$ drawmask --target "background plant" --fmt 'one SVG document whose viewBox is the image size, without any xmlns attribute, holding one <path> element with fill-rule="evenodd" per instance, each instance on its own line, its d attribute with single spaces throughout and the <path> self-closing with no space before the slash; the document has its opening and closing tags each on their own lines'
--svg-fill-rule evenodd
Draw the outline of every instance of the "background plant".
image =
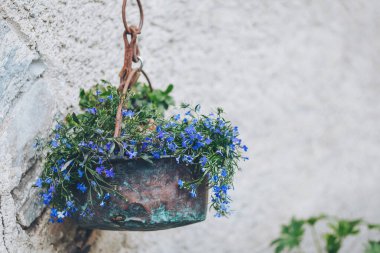
<svg viewBox="0 0 380 253">
<path fill-rule="evenodd" d="M 315 248 L 315 252 L 322 253 L 324 252 L 329 253 L 335 253 L 340 252 L 344 242 L 348 237 L 358 236 L 360 232 L 367 230 L 372 230 L 380 232 L 380 225 L 368 223 L 360 219 L 353 220 L 341 219 L 324 215 L 313 217 L 306 219 L 300 219 L 292 218 L 288 224 L 282 226 L 280 236 L 270 244 L 275 248 L 275 253 L 286 252 L 304 252 L 301 247 L 305 236 L 305 231 L 309 230 L 311 234 Z M 368 253 L 380 253 L 380 241 L 368 240 L 367 244 L 364 247 L 363 252 Z M 321 223 L 329 228 L 327 232 L 320 234 L 317 233 L 317 223 Z"/>
<path fill-rule="evenodd" d="M 140 158 L 150 162 L 165 156 L 175 157 L 178 162 L 194 166 L 193 179 L 187 182 L 179 180 L 178 187 L 187 189 L 192 197 L 197 197 L 197 187 L 206 180 L 212 189 L 212 200 L 211 205 L 217 212 L 217 217 L 228 215 L 230 200 L 228 193 L 233 186 L 233 177 L 238 167 L 238 161 L 248 159 L 241 154 L 248 149 L 239 138 L 238 128 L 223 118 L 223 110 L 219 109 L 213 114 L 205 115 L 200 113 L 200 105 L 193 108 L 186 104 L 182 104 L 183 114 L 176 114 L 166 119 L 163 112 L 175 103 L 170 95 L 173 86 L 169 85 L 167 89 L 151 91 L 147 85 L 137 84 L 128 94 L 128 98 L 123 110 L 122 132 L 120 137 L 114 138 L 115 116 L 119 101 L 119 94 L 116 88 L 104 81 L 87 91 L 81 89 L 79 106 L 84 110 L 80 113 L 69 113 L 63 121 L 59 121 L 53 130 L 50 141 L 38 141 L 37 150 L 42 151 L 45 158 L 43 172 L 35 185 L 41 189 L 41 194 L 44 204 L 51 208 L 51 222 L 60 222 L 78 212 L 81 216 L 92 215 L 92 206 L 96 205 L 105 206 L 118 194 L 111 182 L 115 174 L 110 160 L 115 157 L 120 156 L 127 159 L 135 159 Z M 88 203 L 82 203 L 78 198 L 78 194 L 86 194 L 90 197 Z"/>
</svg>

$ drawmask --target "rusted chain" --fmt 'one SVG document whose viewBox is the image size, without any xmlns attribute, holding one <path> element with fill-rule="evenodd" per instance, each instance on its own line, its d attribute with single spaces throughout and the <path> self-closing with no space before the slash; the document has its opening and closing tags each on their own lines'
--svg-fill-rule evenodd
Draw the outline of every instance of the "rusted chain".
<svg viewBox="0 0 380 253">
<path fill-rule="evenodd" d="M 121 132 L 122 116 L 122 112 L 124 103 L 128 89 L 138 80 L 140 74 L 139 69 L 133 69 L 130 73 L 125 81 L 124 87 L 120 95 L 120 100 L 117 111 L 116 115 L 115 128 L 114 137 L 120 137 Z"/>
<path fill-rule="evenodd" d="M 122 11 L 122 16 L 123 22 L 125 29 L 125 30 L 128 34 L 132 34 L 132 31 L 131 31 L 129 26 L 127 22 L 126 15 L 126 10 L 127 0 L 123 0 Z M 141 32 L 144 20 L 144 15 L 142 5 L 140 1 L 141 0 L 136 0 L 138 5 L 140 17 L 139 26 L 136 31 L 139 35 Z"/>
<path fill-rule="evenodd" d="M 139 8 L 140 18 L 139 26 L 138 27 L 134 25 L 129 26 L 127 22 L 126 14 L 126 10 L 127 0 L 123 0 L 122 11 L 122 17 L 125 30 L 123 34 L 124 44 L 125 48 L 124 59 L 124 64 L 122 69 L 119 75 L 120 77 L 120 85 L 119 87 L 120 99 L 116 115 L 115 124 L 115 128 L 114 137 L 120 137 L 121 132 L 122 116 L 122 112 L 128 90 L 130 89 L 132 85 L 136 83 L 141 73 L 145 76 L 149 85 L 151 91 L 153 89 L 150 80 L 146 73 L 142 70 L 143 62 L 139 56 L 140 54 L 137 42 L 137 38 L 139 34 L 141 34 L 144 19 L 144 15 L 142 5 L 140 0 L 136 0 Z M 132 62 L 137 62 L 140 60 L 142 65 L 137 69 L 132 69 Z M 128 40 L 128 36 L 130 36 L 130 40 Z"/>
</svg>

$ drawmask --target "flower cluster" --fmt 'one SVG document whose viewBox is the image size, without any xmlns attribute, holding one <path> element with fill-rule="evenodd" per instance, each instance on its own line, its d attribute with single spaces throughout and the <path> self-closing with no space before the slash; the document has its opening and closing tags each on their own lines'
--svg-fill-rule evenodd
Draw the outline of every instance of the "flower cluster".
<svg viewBox="0 0 380 253">
<path fill-rule="evenodd" d="M 159 159 L 164 156 L 170 156 L 175 157 L 177 162 L 192 165 L 196 179 L 189 181 L 178 179 L 178 187 L 188 190 L 191 197 L 197 198 L 197 187 L 205 181 L 212 190 L 211 205 L 217 212 L 216 217 L 229 215 L 229 205 L 231 200 L 229 196 L 229 190 L 233 188 L 233 178 L 238 166 L 238 160 L 248 159 L 242 153 L 248 150 L 239 138 L 238 128 L 233 126 L 222 117 L 223 113 L 220 108 L 215 114 L 204 115 L 200 113 L 200 106 L 191 109 L 188 105 L 181 105 L 185 113 L 173 115 L 170 119 L 164 117 L 162 108 L 167 109 L 166 105 L 172 103 L 172 98 L 164 91 L 158 91 L 162 96 L 155 100 L 156 96 L 149 93 L 145 96 L 145 103 L 139 92 L 133 91 L 129 95 L 128 102 L 122 112 L 123 117 L 122 132 L 121 137 L 113 138 L 114 121 L 119 100 L 119 95 L 115 87 L 106 84 L 96 86 L 88 91 L 81 90 L 80 97 L 80 104 L 84 112 L 80 114 L 71 113 L 52 130 L 52 139 L 44 144 L 45 158 L 43 174 L 36 182 L 36 186 L 41 188 L 41 194 L 44 204 L 51 207 L 51 222 L 60 222 L 76 213 L 82 216 L 92 215 L 91 207 L 92 201 L 87 205 L 83 206 L 77 196 L 89 194 L 90 198 L 96 197 L 101 206 L 106 206 L 112 196 L 118 194 L 110 184 L 108 179 L 115 177 L 114 169 L 109 161 L 111 157 L 122 156 L 127 159 Z M 168 101 L 163 101 L 163 97 Z"/>
</svg>

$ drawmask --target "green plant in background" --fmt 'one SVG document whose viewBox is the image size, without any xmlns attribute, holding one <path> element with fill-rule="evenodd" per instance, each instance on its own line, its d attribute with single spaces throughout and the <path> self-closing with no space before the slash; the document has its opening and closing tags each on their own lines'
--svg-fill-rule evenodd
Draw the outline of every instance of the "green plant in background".
<svg viewBox="0 0 380 253">
<path fill-rule="evenodd" d="M 300 219 L 292 218 L 289 224 L 282 226 L 281 230 L 280 237 L 272 241 L 271 245 L 275 248 L 275 253 L 286 252 L 304 252 L 301 247 L 306 232 L 309 228 L 315 248 L 315 252 L 320 253 L 337 253 L 341 250 L 344 240 L 349 237 L 356 236 L 363 230 L 374 230 L 380 232 L 380 225 L 368 223 L 360 219 L 352 220 L 340 219 L 324 215 L 313 217 L 306 219 Z M 376 241 L 368 240 L 364 253 L 380 253 L 380 241 Z M 327 225 L 328 231 L 320 235 L 317 232 L 316 226 L 320 221 Z"/>
<path fill-rule="evenodd" d="M 121 137 L 113 137 L 115 126 L 115 118 L 120 99 L 118 90 L 107 82 L 103 82 L 86 91 L 81 88 L 79 105 L 83 111 L 79 113 L 69 113 L 63 121 L 59 121 L 52 131 L 50 140 L 43 142 L 39 141 L 37 147 L 45 159 L 43 173 L 36 183 L 37 187 L 41 188 L 41 194 L 44 204 L 51 208 L 51 222 L 62 222 L 66 218 L 78 213 L 82 216 L 92 215 L 92 207 L 96 202 L 100 202 L 100 207 L 107 206 L 112 198 L 120 196 L 115 186 L 110 183 L 115 174 L 110 160 L 116 157 L 121 157 L 125 159 L 143 159 L 149 162 L 167 156 L 175 157 L 178 163 L 194 166 L 193 179 L 188 181 L 178 180 L 178 187 L 187 190 L 192 198 L 197 198 L 197 187 L 206 181 L 212 190 L 211 205 L 217 212 L 217 217 L 228 215 L 230 201 L 229 190 L 233 188 L 233 177 L 238 168 L 238 161 L 249 159 L 242 154 L 248 149 L 239 138 L 239 129 L 223 118 L 223 111 L 219 108 L 216 113 L 212 113 L 207 115 L 201 114 L 199 105 L 193 108 L 186 104 L 182 104 L 183 114 L 178 114 L 165 118 L 164 113 L 174 101 L 170 94 L 173 89 L 171 84 L 164 90 L 151 91 L 148 85 L 137 83 L 128 93 L 122 112 Z M 77 194 L 88 194 L 90 203 L 81 203 Z M 95 197 L 99 201 L 93 201 Z"/>
</svg>

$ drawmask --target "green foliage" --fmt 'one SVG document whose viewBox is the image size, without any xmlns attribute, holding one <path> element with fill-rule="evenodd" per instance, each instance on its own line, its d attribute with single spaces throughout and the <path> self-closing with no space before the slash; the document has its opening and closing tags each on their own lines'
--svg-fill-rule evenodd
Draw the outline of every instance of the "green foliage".
<svg viewBox="0 0 380 253">
<path fill-rule="evenodd" d="M 275 252 L 279 253 L 285 250 L 291 251 L 295 249 L 300 249 L 303 240 L 305 229 L 310 229 L 317 252 L 322 253 L 323 251 L 319 241 L 323 238 L 324 246 L 324 252 L 329 253 L 338 253 L 342 247 L 345 239 L 350 236 L 355 236 L 360 233 L 361 229 L 366 228 L 372 230 L 380 230 L 380 225 L 374 224 L 369 224 L 359 219 L 354 220 L 338 219 L 326 216 L 322 214 L 323 215 L 308 218 L 304 220 L 292 218 L 289 224 L 282 226 L 280 237 L 272 242 L 271 245 L 275 247 Z M 323 220 L 329 229 L 329 231 L 322 234 L 319 239 L 316 230 L 317 223 Z M 372 253 L 379 252 L 380 247 L 378 242 L 369 241 L 365 253 Z"/>
<path fill-rule="evenodd" d="M 233 127 L 231 123 L 223 118 L 222 110 L 218 109 L 216 114 L 205 115 L 200 113 L 200 106 L 191 107 L 183 104 L 184 114 L 178 114 L 168 118 L 164 118 L 164 111 L 174 104 L 173 98 L 169 95 L 174 88 L 171 84 L 164 90 L 157 90 L 151 91 L 148 85 L 137 83 L 128 94 L 122 112 L 121 136 L 114 139 L 115 119 L 120 99 L 118 90 L 105 81 L 101 83 L 88 90 L 80 89 L 80 99 L 79 104 L 84 112 L 78 113 L 69 113 L 52 131 L 50 140 L 44 143 L 38 142 L 45 158 L 43 173 L 35 185 L 41 188 L 41 193 L 44 203 L 51 208 L 52 221 L 62 222 L 64 218 L 78 211 L 83 215 L 91 215 L 91 208 L 95 202 L 93 198 L 100 199 L 102 207 L 110 197 L 117 197 L 118 193 L 115 186 L 110 183 L 111 179 L 115 176 L 111 161 L 115 156 L 127 159 L 143 159 L 150 161 L 165 156 L 175 157 L 178 163 L 190 164 L 194 166 L 193 179 L 186 182 L 179 180 L 178 186 L 187 189 L 192 197 L 196 197 L 197 187 L 205 180 L 212 189 L 212 200 L 211 205 L 217 212 L 218 216 L 227 216 L 230 200 L 228 191 L 233 188 L 233 179 L 240 159 L 247 160 L 241 153 L 247 151 L 247 147 L 241 143 L 237 127 Z M 77 195 L 88 193 L 89 203 L 82 204 Z"/>
<path fill-rule="evenodd" d="M 367 247 L 366 245 L 365 253 L 380 253 L 380 242 L 378 241 L 369 241 Z"/>
<path fill-rule="evenodd" d="M 285 250 L 291 250 L 299 247 L 303 237 L 304 233 L 304 221 L 295 219 L 293 217 L 288 225 L 283 225 L 281 231 L 280 237 L 272 242 L 273 243 L 270 244 L 275 246 L 275 253 L 279 253 Z"/>
</svg>

